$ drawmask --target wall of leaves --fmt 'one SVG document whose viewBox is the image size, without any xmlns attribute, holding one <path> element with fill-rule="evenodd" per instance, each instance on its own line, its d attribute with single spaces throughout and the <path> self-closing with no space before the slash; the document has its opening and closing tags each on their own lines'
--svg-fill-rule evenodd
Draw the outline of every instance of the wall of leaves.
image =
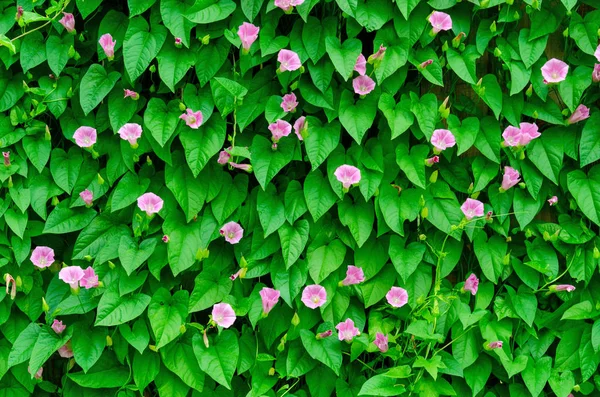
<svg viewBox="0 0 600 397">
<path fill-rule="evenodd" d="M 0 0 L 0 192 L 0 397 L 41 396 L 253 396 L 575 396 L 600 395 L 600 248 L 600 114 L 598 107 L 600 72 L 600 13 L 594 0 Z"/>
</svg>

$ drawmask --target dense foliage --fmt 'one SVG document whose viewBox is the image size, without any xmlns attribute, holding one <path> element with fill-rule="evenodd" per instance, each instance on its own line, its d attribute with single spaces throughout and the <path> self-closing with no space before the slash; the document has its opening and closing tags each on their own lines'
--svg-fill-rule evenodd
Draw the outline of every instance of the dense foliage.
<svg viewBox="0 0 600 397">
<path fill-rule="evenodd" d="M 0 396 L 359 396 L 557 396 L 600 395 L 600 238 L 600 112 L 597 107 L 600 65 L 598 0 L 75 0 L 0 0 L 0 141 L 4 162 L 0 167 L 0 273 L 7 288 L 0 288 Z"/>
</svg>

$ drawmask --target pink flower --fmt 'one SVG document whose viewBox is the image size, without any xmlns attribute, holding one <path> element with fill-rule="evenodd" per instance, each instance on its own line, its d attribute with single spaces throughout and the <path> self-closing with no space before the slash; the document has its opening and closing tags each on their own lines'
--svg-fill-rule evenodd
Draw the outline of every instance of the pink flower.
<svg viewBox="0 0 600 397">
<path fill-rule="evenodd" d="M 592 74 L 592 78 L 593 82 L 597 83 L 600 82 L 600 64 L 595 64 Z"/>
<path fill-rule="evenodd" d="M 97 138 L 97 134 L 96 129 L 87 126 L 83 126 L 78 128 L 75 132 L 73 136 L 77 145 L 80 147 L 85 148 L 93 146 L 96 142 Z"/>
<path fill-rule="evenodd" d="M 95 273 L 94 269 L 90 266 L 88 266 L 83 272 L 83 276 L 81 280 L 80 281 L 80 286 L 89 289 L 97 287 L 99 284 L 98 276 Z"/>
<path fill-rule="evenodd" d="M 323 339 L 331 336 L 332 334 L 332 330 L 328 330 L 317 334 L 316 337 L 317 340 Z"/>
<path fill-rule="evenodd" d="M 298 70 L 301 66 L 301 61 L 297 53 L 285 49 L 279 51 L 277 60 L 280 62 L 280 66 L 279 71 L 281 72 Z"/>
<path fill-rule="evenodd" d="M 63 12 L 63 18 L 59 20 L 59 23 L 65 28 L 67 32 L 72 33 L 75 29 L 75 20 L 73 14 L 69 13 Z"/>
<path fill-rule="evenodd" d="M 168 235 L 163 235 L 162 239 L 161 239 L 164 243 L 168 243 L 170 240 L 170 239 Z"/>
<path fill-rule="evenodd" d="M 431 139 L 431 143 L 434 147 L 440 151 L 442 151 L 450 147 L 455 146 L 456 142 L 454 135 L 449 130 L 443 129 L 438 129 L 433 132 Z"/>
<path fill-rule="evenodd" d="M 91 206 L 93 202 L 93 194 L 90 190 L 86 189 L 84 191 L 80 192 L 79 196 L 80 196 L 87 206 Z"/>
<path fill-rule="evenodd" d="M 435 35 L 440 31 L 446 31 L 452 29 L 452 21 L 451 16 L 443 12 L 435 11 L 429 16 L 429 19 L 428 19 L 432 26 L 432 30 Z"/>
<path fill-rule="evenodd" d="M 436 155 L 432 157 L 425 160 L 425 164 L 430 167 L 437 163 L 439 163 L 439 156 Z"/>
<path fill-rule="evenodd" d="M 245 269 L 248 269 L 246 268 L 240 268 L 236 273 L 232 274 L 229 278 L 233 281 L 237 279 L 238 277 L 242 276 L 242 273 L 245 273 Z"/>
<path fill-rule="evenodd" d="M 124 89 L 124 98 L 130 97 L 134 100 L 138 100 L 139 98 L 139 94 L 136 92 L 132 90 L 126 89 Z"/>
<path fill-rule="evenodd" d="M 60 348 L 58 350 L 59 355 L 64 358 L 69 358 L 73 357 L 73 352 L 71 346 L 71 341 L 68 341 L 67 343 Z"/>
<path fill-rule="evenodd" d="M 419 67 L 420 70 L 425 69 L 425 68 L 433 63 L 433 61 L 432 59 L 428 59 L 420 64 Z"/>
<path fill-rule="evenodd" d="M 174 45 L 177 47 L 181 47 L 182 45 L 182 39 L 178 37 L 176 37 L 174 41 Z"/>
<path fill-rule="evenodd" d="M 338 337 L 340 341 L 347 340 L 345 341 L 351 342 L 354 337 L 360 335 L 359 329 L 355 327 L 352 319 L 349 318 L 335 326 L 338 331 Z"/>
<path fill-rule="evenodd" d="M 519 139 L 519 146 L 525 146 L 534 139 L 538 138 L 542 134 L 538 132 L 538 128 L 537 124 L 533 123 L 528 123 L 524 122 L 520 124 L 520 131 L 521 135 Z"/>
<path fill-rule="evenodd" d="M 474 296 L 476 295 L 478 288 L 479 283 L 479 279 L 474 275 L 476 274 L 471 274 L 467 279 L 465 282 L 463 289 L 465 291 L 469 291 Z"/>
<path fill-rule="evenodd" d="M 551 198 L 547 200 L 550 206 L 551 206 L 555 205 L 558 201 L 558 200 L 557 196 L 552 196 Z"/>
<path fill-rule="evenodd" d="M 386 298 L 389 304 L 394 307 L 399 308 L 405 305 L 408 301 L 408 294 L 406 290 L 402 288 L 398 287 L 392 287 L 388 293 L 386 294 Z"/>
<path fill-rule="evenodd" d="M 359 55 L 356 62 L 353 70 L 359 73 L 359 75 L 364 76 L 366 73 L 366 66 L 367 62 L 363 54 L 359 54 Z"/>
<path fill-rule="evenodd" d="M 294 112 L 298 104 L 297 99 L 294 93 L 292 91 L 292 93 L 284 95 L 283 100 L 281 104 L 282 109 L 286 112 Z"/>
<path fill-rule="evenodd" d="M 36 373 L 35 372 L 34 378 L 40 380 L 38 379 L 42 379 L 43 371 L 43 367 L 40 367 Z M 31 370 L 29 366 L 28 367 L 28 373 L 31 374 Z"/>
<path fill-rule="evenodd" d="M 467 220 L 471 220 L 474 216 L 475 217 L 483 216 L 484 211 L 484 207 L 483 203 L 475 199 L 467 198 L 465 202 L 461 207 L 461 209 Z"/>
<path fill-rule="evenodd" d="M 305 287 L 302 293 L 301 301 L 309 308 L 314 309 L 319 307 L 325 304 L 327 300 L 327 294 L 325 288 L 317 284 L 313 284 Z"/>
<path fill-rule="evenodd" d="M 236 318 L 235 313 L 233 309 L 230 304 L 224 303 L 214 304 L 212 311 L 212 320 L 218 325 L 224 328 L 229 328 L 235 322 Z"/>
<path fill-rule="evenodd" d="M 10 295 L 12 301 L 13 300 L 14 300 L 16 296 L 16 287 L 17 289 L 15 278 L 14 280 L 13 276 L 8 273 L 4 274 L 4 279 L 6 283 L 6 295 Z"/>
<path fill-rule="evenodd" d="M 4 166 L 8 167 L 11 166 L 10 157 L 10 152 L 2 152 L 4 162 Z"/>
<path fill-rule="evenodd" d="M 520 180 L 520 176 L 519 172 L 511 167 L 505 165 L 503 178 L 501 186 L 501 191 L 505 191 L 516 185 Z"/>
<path fill-rule="evenodd" d="M 352 185 L 360 183 L 361 178 L 361 173 L 359 169 L 353 166 L 349 165 L 342 165 L 337 168 L 334 173 L 338 181 L 342 183 L 344 189 L 349 189 Z"/>
<path fill-rule="evenodd" d="M 236 244 L 240 241 L 243 236 L 244 230 L 238 223 L 232 221 L 225 224 L 219 231 L 220 235 L 224 236 L 226 241 L 232 244 Z"/>
<path fill-rule="evenodd" d="M 379 348 L 380 352 L 384 353 L 388 351 L 389 348 L 388 343 L 388 337 L 383 334 L 377 331 L 376 336 L 376 337 L 373 343 Z"/>
<path fill-rule="evenodd" d="M 23 15 L 24 10 L 22 6 L 18 6 L 17 8 L 17 12 L 15 16 L 15 20 L 18 22 L 19 20 Z"/>
<path fill-rule="evenodd" d="M 45 246 L 37 246 L 33 251 L 30 259 L 36 267 L 43 268 L 51 266 L 55 260 L 54 251 L 53 249 Z"/>
<path fill-rule="evenodd" d="M 234 162 L 230 162 L 229 165 L 234 168 L 243 170 L 244 171 L 248 172 L 252 172 L 252 166 L 249 164 L 239 164 Z"/>
<path fill-rule="evenodd" d="M 66 328 L 66 326 L 60 321 L 56 319 L 55 319 L 52 324 L 51 327 L 55 332 L 57 334 L 61 334 Z"/>
<path fill-rule="evenodd" d="M 300 141 L 303 141 L 303 136 L 307 129 L 308 123 L 306 123 L 306 116 L 302 116 L 296 120 L 293 126 L 294 130 L 295 133 Z"/>
<path fill-rule="evenodd" d="M 251 47 L 252 44 L 257 40 L 260 28 L 250 23 L 244 22 L 240 25 L 237 33 L 241 41 L 244 52 L 247 53 Z"/>
<path fill-rule="evenodd" d="M 566 284 L 562 284 L 558 285 L 551 285 L 549 288 L 550 291 L 555 292 L 561 291 L 572 292 L 576 289 L 575 286 Z"/>
<path fill-rule="evenodd" d="M 368 64 L 372 64 L 376 62 L 380 62 L 382 61 L 385 54 L 387 48 L 382 45 L 381 43 L 380 47 L 377 52 L 368 57 Z"/>
<path fill-rule="evenodd" d="M 555 58 L 552 58 L 543 65 L 541 69 L 544 80 L 547 83 L 558 83 L 562 81 L 566 78 L 569 68 L 569 66 L 564 62 Z"/>
<path fill-rule="evenodd" d="M 159 212 L 162 209 L 164 202 L 160 197 L 153 193 L 145 193 L 137 199 L 137 203 L 140 210 L 144 211 L 149 216 Z"/>
<path fill-rule="evenodd" d="M 283 137 L 287 136 L 291 133 L 292 129 L 291 124 L 284 120 L 281 119 L 269 125 L 268 129 L 272 132 L 272 138 L 273 142 L 277 142 Z"/>
<path fill-rule="evenodd" d="M 201 111 L 194 112 L 191 108 L 186 108 L 186 113 L 182 114 L 179 118 L 185 120 L 187 126 L 188 126 L 193 129 L 198 129 L 202 124 L 203 120 L 203 116 Z"/>
<path fill-rule="evenodd" d="M 366 95 L 373 91 L 375 87 L 375 83 L 370 77 L 365 75 L 361 75 L 353 79 L 353 87 L 356 94 L 362 95 Z"/>
<path fill-rule="evenodd" d="M 61 269 L 59 273 L 59 279 L 70 285 L 72 290 L 77 290 L 79 287 L 79 282 L 84 276 L 84 272 L 82 268 L 78 266 L 69 266 Z"/>
<path fill-rule="evenodd" d="M 489 349 L 501 349 L 503 345 L 503 342 L 501 341 L 493 341 L 495 342 L 490 342 L 488 345 Z"/>
<path fill-rule="evenodd" d="M 113 60 L 114 58 L 114 48 L 116 44 L 116 41 L 114 41 L 111 34 L 107 33 L 103 35 L 99 38 L 99 43 L 104 51 L 109 61 Z"/>
<path fill-rule="evenodd" d="M 268 287 L 264 287 L 259 293 L 261 297 L 263 312 L 264 315 L 267 315 L 277 303 L 280 297 L 280 291 Z"/>
<path fill-rule="evenodd" d="M 594 53 L 594 55 L 598 61 L 599 63 L 600 61 L 600 45 L 598 45 Z"/>
<path fill-rule="evenodd" d="M 219 156 L 217 162 L 222 165 L 226 165 L 229 161 L 231 157 L 231 156 L 227 151 L 223 150 L 221 152 L 220 150 Z"/>
<path fill-rule="evenodd" d="M 358 284 L 364 281 L 365 280 L 364 275 L 363 269 L 355 266 L 348 266 L 346 274 L 346 278 L 340 283 L 345 286 Z"/>
<path fill-rule="evenodd" d="M 514 147 L 519 145 L 522 135 L 521 131 L 519 128 L 512 126 L 508 126 L 504 131 L 502 135 L 504 139 L 504 144 L 505 146 Z"/>
<path fill-rule="evenodd" d="M 291 13 L 292 7 L 295 6 L 302 4 L 305 0 L 274 0 L 274 5 L 280 8 L 286 13 Z"/>
<path fill-rule="evenodd" d="M 590 117 L 590 109 L 588 108 L 584 105 L 580 104 L 569 118 L 567 121 L 567 124 L 573 124 L 586 119 Z"/>
</svg>

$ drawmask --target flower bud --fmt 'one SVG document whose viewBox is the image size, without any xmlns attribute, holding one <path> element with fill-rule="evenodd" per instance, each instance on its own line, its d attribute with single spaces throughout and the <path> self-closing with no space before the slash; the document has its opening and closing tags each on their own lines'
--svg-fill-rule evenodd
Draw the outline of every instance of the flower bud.
<svg viewBox="0 0 600 397">
<path fill-rule="evenodd" d="M 532 84 L 530 84 L 526 91 L 526 94 L 529 99 L 531 97 L 533 92 L 533 88 Z"/>
<path fill-rule="evenodd" d="M 427 207 L 423 207 L 421 210 L 421 217 L 423 218 L 427 218 L 428 214 L 428 209 Z"/>
<path fill-rule="evenodd" d="M 503 54 L 502 53 L 501 51 L 497 46 L 494 50 L 494 56 L 499 57 Z"/>
<path fill-rule="evenodd" d="M 110 347 L 111 345 L 112 347 L 113 343 L 112 339 L 108 334 L 106 337 L 106 345 Z"/>
<path fill-rule="evenodd" d="M 449 47 L 447 42 L 446 40 L 442 46 L 442 51 L 445 52 L 447 51 Z"/>
<path fill-rule="evenodd" d="M 271 367 L 268 372 L 269 376 L 274 376 L 275 374 L 275 368 L 273 367 Z"/>
<path fill-rule="evenodd" d="M 295 312 L 293 317 L 291 321 L 291 324 L 295 327 L 297 327 L 300 323 L 300 319 L 297 312 Z"/>
<path fill-rule="evenodd" d="M 158 350 L 155 345 L 149 344 L 148 346 L 149 350 L 156 352 L 158 352 Z"/>
<path fill-rule="evenodd" d="M 99 185 L 103 185 L 105 182 L 101 175 L 98 172 L 97 176 L 97 180 Z"/>
<path fill-rule="evenodd" d="M 180 102 L 179 105 L 179 110 L 183 112 L 184 110 L 185 112 L 187 108 L 186 106 L 183 102 Z"/>
<path fill-rule="evenodd" d="M 207 335 L 207 331 L 208 330 L 204 329 L 203 334 L 203 341 L 206 348 L 209 348 L 209 341 Z"/>
<path fill-rule="evenodd" d="M 185 324 L 181 324 L 180 329 L 180 333 L 181 335 L 185 334 L 187 330 Z"/>
<path fill-rule="evenodd" d="M 149 69 L 149 70 L 151 73 L 155 73 L 156 71 L 156 66 L 153 64 L 152 64 Z"/>
<path fill-rule="evenodd" d="M 70 58 L 74 58 L 76 51 L 74 47 L 74 46 L 71 45 L 69 49 L 68 50 L 68 57 Z"/>
<path fill-rule="evenodd" d="M 204 35 L 206 36 L 202 37 L 201 41 L 203 45 L 208 45 L 210 41 L 210 35 Z"/>
<path fill-rule="evenodd" d="M 600 259 L 600 250 L 596 247 L 594 247 L 593 254 L 594 259 Z"/>
<path fill-rule="evenodd" d="M 60 202 L 57 196 L 55 196 L 52 198 L 51 205 L 53 206 L 57 206 Z"/>
<path fill-rule="evenodd" d="M 510 265 L 510 261 L 511 257 L 510 253 L 507 253 L 503 258 L 503 265 L 506 266 Z"/>
<path fill-rule="evenodd" d="M 580 387 L 579 385 L 575 385 L 572 390 L 576 392 L 579 392 L 580 391 Z"/>
<path fill-rule="evenodd" d="M 437 182 L 438 174 L 439 173 L 438 170 L 435 170 L 431 175 L 429 179 L 429 180 L 431 183 L 435 183 Z"/>
<path fill-rule="evenodd" d="M 428 238 L 427 237 L 425 234 L 420 234 L 419 236 L 419 240 L 424 241 Z"/>
<path fill-rule="evenodd" d="M 115 264 L 111 261 L 108 261 L 108 265 L 111 270 L 114 270 L 116 268 Z"/>
<path fill-rule="evenodd" d="M 497 31 L 496 21 L 493 21 L 491 25 L 490 26 L 490 30 L 493 34 L 494 33 Z"/>
<path fill-rule="evenodd" d="M 82 258 L 88 262 L 90 262 L 94 259 L 89 255 L 87 255 Z"/>
<path fill-rule="evenodd" d="M 568 38 L 569 36 L 569 29 L 568 27 L 562 32 L 563 36 L 563 37 Z"/>
</svg>

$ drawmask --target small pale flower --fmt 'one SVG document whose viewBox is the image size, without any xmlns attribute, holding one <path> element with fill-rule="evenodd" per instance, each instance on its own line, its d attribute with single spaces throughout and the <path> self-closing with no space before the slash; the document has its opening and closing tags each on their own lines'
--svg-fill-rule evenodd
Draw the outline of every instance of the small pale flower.
<svg viewBox="0 0 600 397">
<path fill-rule="evenodd" d="M 282 109 L 286 112 L 295 112 L 295 110 L 298 104 L 297 99 L 294 93 L 292 91 L 292 93 L 284 95 L 283 100 L 281 104 Z"/>
<path fill-rule="evenodd" d="M 388 337 L 380 332 L 376 332 L 376 337 L 373 343 L 377 346 L 378 349 L 383 353 L 387 352 L 389 348 L 388 343 Z"/>
<path fill-rule="evenodd" d="M 165 243 L 167 243 L 171 240 L 170 239 L 168 235 L 162 235 L 164 236 L 160 239 Z"/>
<path fill-rule="evenodd" d="M 236 318 L 235 313 L 233 309 L 230 304 L 224 303 L 218 303 L 213 306 L 212 313 L 212 320 L 218 325 L 224 328 L 229 328 L 235 322 Z"/>
<path fill-rule="evenodd" d="M 551 198 L 547 200 L 550 206 L 554 206 L 558 201 L 558 200 L 557 196 L 552 196 Z"/>
<path fill-rule="evenodd" d="M 465 291 L 471 292 L 472 295 L 475 296 L 477 292 L 479 283 L 479 279 L 474 275 L 476 274 L 471 274 L 466 280 L 463 289 Z"/>
<path fill-rule="evenodd" d="M 297 53 L 290 50 L 283 49 L 279 51 L 277 61 L 280 62 L 280 66 L 279 71 L 281 72 L 298 70 L 301 66 L 301 61 Z"/>
<path fill-rule="evenodd" d="M 346 278 L 340 283 L 345 286 L 358 284 L 363 282 L 365 280 L 364 276 L 364 272 L 363 269 L 355 266 L 348 266 L 346 274 Z"/>
<path fill-rule="evenodd" d="M 275 122 L 270 124 L 268 128 L 272 134 L 272 141 L 276 143 L 283 137 L 287 136 L 291 133 L 292 129 L 292 125 L 286 121 L 280 119 Z"/>
<path fill-rule="evenodd" d="M 84 289 L 89 289 L 97 287 L 99 284 L 99 280 L 93 268 L 94 267 L 88 266 L 83 272 L 83 276 L 81 280 L 80 281 L 80 286 L 86 288 Z"/>
<path fill-rule="evenodd" d="M 240 241 L 243 236 L 244 230 L 238 223 L 232 221 L 227 223 L 221 228 L 219 232 L 221 236 L 224 236 L 225 240 L 231 244 L 236 244 Z"/>
<path fill-rule="evenodd" d="M 70 285 L 71 289 L 76 290 L 79 288 L 79 282 L 84 276 L 84 272 L 82 268 L 78 266 L 69 266 L 61 269 L 59 273 L 59 279 Z"/>
<path fill-rule="evenodd" d="M 335 326 L 338 331 L 338 337 L 340 341 L 346 341 L 351 342 L 354 337 L 360 335 L 359 328 L 355 327 L 354 323 L 352 319 L 349 318 Z"/>
<path fill-rule="evenodd" d="M 15 16 L 15 20 L 18 21 L 22 18 L 24 11 L 23 6 L 20 6 L 20 4 L 17 8 L 17 12 Z"/>
<path fill-rule="evenodd" d="M 230 161 L 231 156 L 227 151 L 223 150 L 219 153 L 218 161 L 217 159 L 218 164 L 225 165 Z"/>
<path fill-rule="evenodd" d="M 489 349 L 501 349 L 503 345 L 503 342 L 501 341 L 493 341 L 488 344 Z"/>
<path fill-rule="evenodd" d="M 471 220 L 475 217 L 483 216 L 484 212 L 484 207 L 483 203 L 475 199 L 467 198 L 465 202 L 461 207 L 461 209 L 467 220 Z"/>
<path fill-rule="evenodd" d="M 593 82 L 597 83 L 600 82 L 600 64 L 595 64 L 592 74 L 592 78 Z"/>
<path fill-rule="evenodd" d="M 109 61 L 113 60 L 114 58 L 114 49 L 116 44 L 116 40 L 113 40 L 112 36 L 110 33 L 106 33 L 100 37 L 99 42 Z"/>
<path fill-rule="evenodd" d="M 514 147 L 519 146 L 521 140 L 522 134 L 520 129 L 516 127 L 512 126 L 508 126 L 504 131 L 502 135 L 504 139 L 504 145 L 510 147 Z"/>
<path fill-rule="evenodd" d="M 436 155 L 432 157 L 425 160 L 425 164 L 430 167 L 437 163 L 439 163 L 439 156 Z"/>
<path fill-rule="evenodd" d="M 373 64 L 377 62 L 377 63 L 382 61 L 385 55 L 386 50 L 387 48 L 381 44 L 380 47 L 377 52 L 369 56 L 368 61 L 369 64 Z"/>
<path fill-rule="evenodd" d="M 30 259 L 36 267 L 43 268 L 51 266 L 55 260 L 54 251 L 53 249 L 45 246 L 37 246 L 33 251 Z"/>
<path fill-rule="evenodd" d="M 54 331 L 57 334 L 61 334 L 66 328 L 66 326 L 60 321 L 56 319 L 55 319 L 52 324 L 51 327 Z"/>
<path fill-rule="evenodd" d="M 242 170 L 250 173 L 251 171 L 252 173 L 252 165 L 250 164 L 239 164 L 234 162 L 230 162 L 229 165 L 234 168 Z"/>
<path fill-rule="evenodd" d="M 39 380 L 42 379 L 43 371 L 43 367 L 40 367 L 36 373 L 35 372 L 34 378 Z M 28 367 L 28 373 L 31 374 L 31 370 L 29 366 Z"/>
<path fill-rule="evenodd" d="M 124 89 L 124 98 L 130 97 L 131 98 L 134 100 L 138 100 L 139 98 L 139 94 L 136 92 L 132 90 L 126 89 Z"/>
<path fill-rule="evenodd" d="M 10 152 L 2 152 L 4 162 L 4 166 L 9 167 L 11 166 L 10 157 Z"/>
<path fill-rule="evenodd" d="M 564 291 L 569 292 L 573 292 L 576 288 L 575 286 L 566 284 L 561 284 L 559 285 L 551 285 L 549 288 L 550 291 L 555 292 Z"/>
<path fill-rule="evenodd" d="M 395 287 L 394 285 L 386 295 L 387 302 L 392 306 L 398 308 L 404 306 L 408 301 L 408 292 L 404 289 L 400 287 Z"/>
<path fill-rule="evenodd" d="M 303 137 L 306 132 L 306 131 L 308 124 L 306 121 L 306 116 L 302 116 L 296 120 L 293 126 L 294 130 L 294 132 L 297 136 L 300 141 L 303 141 Z"/>
<path fill-rule="evenodd" d="M 328 330 L 317 334 L 316 337 L 317 340 L 324 339 L 331 336 L 332 334 L 332 330 Z"/>
<path fill-rule="evenodd" d="M 253 43 L 257 40 L 260 28 L 248 22 L 244 22 L 240 25 L 237 33 L 242 43 L 243 50 L 247 53 L 251 47 Z"/>
<path fill-rule="evenodd" d="M 600 61 L 600 45 L 598 45 L 594 53 L 594 55 L 598 61 L 599 63 Z"/>
<path fill-rule="evenodd" d="M 280 297 L 280 291 L 272 288 L 263 287 L 259 293 L 261 297 L 263 312 L 264 315 L 267 315 L 277 303 Z"/>
<path fill-rule="evenodd" d="M 425 68 L 433 63 L 433 60 L 431 59 L 429 59 L 423 62 L 419 65 L 419 69 L 421 70 L 425 69 Z"/>
<path fill-rule="evenodd" d="M 91 206 L 93 202 L 93 192 L 87 189 L 83 190 L 85 191 L 80 192 L 80 194 L 79 195 L 84 202 L 87 206 Z"/>
<path fill-rule="evenodd" d="M 247 268 L 240 268 L 236 273 L 232 274 L 229 278 L 233 281 L 237 279 L 239 277 L 243 278 L 243 276 L 247 270 Z"/>
<path fill-rule="evenodd" d="M 584 105 L 580 104 L 569 118 L 567 121 L 567 124 L 573 124 L 586 119 L 590 117 L 590 109 Z"/>
<path fill-rule="evenodd" d="M 192 109 L 188 108 L 187 107 L 186 112 L 178 117 L 186 122 L 186 125 L 193 129 L 198 129 L 202 124 L 203 120 L 203 116 L 201 111 L 196 111 L 195 113 Z"/>
<path fill-rule="evenodd" d="M 68 341 L 67 343 L 58 349 L 58 352 L 61 357 L 66 358 L 72 358 L 74 354 L 73 353 L 71 345 L 71 341 Z"/>
<path fill-rule="evenodd" d="M 436 34 L 441 31 L 446 31 L 452 29 L 452 21 L 451 16 L 443 12 L 435 11 L 429 16 L 429 21 L 431 24 L 433 33 Z"/>
<path fill-rule="evenodd" d="M 96 142 L 97 138 L 97 134 L 96 129 L 87 126 L 83 126 L 78 128 L 75 132 L 73 136 L 77 145 L 80 147 L 85 148 L 93 146 Z"/>
<path fill-rule="evenodd" d="M 317 284 L 309 285 L 304 288 L 301 299 L 306 306 L 311 309 L 315 309 L 325 304 L 327 300 L 327 294 L 325 288 Z"/>
<path fill-rule="evenodd" d="M 291 0 L 275 0 L 274 3 L 275 6 L 281 8 L 284 12 L 289 13 L 291 12 L 292 8 Z"/>
<path fill-rule="evenodd" d="M 342 165 L 337 168 L 334 173 L 338 181 L 342 183 L 344 189 L 349 189 L 351 186 L 359 183 L 361 179 L 361 173 L 359 169 L 353 166 L 349 165 Z"/>
<path fill-rule="evenodd" d="M 518 171 L 513 168 L 509 166 L 505 166 L 503 178 L 501 186 L 501 191 L 505 191 L 516 185 L 516 184 L 520 182 L 520 175 Z"/>
<path fill-rule="evenodd" d="M 181 47 L 182 45 L 182 39 L 178 37 L 176 37 L 174 41 L 174 45 L 177 47 Z"/>
<path fill-rule="evenodd" d="M 552 58 L 543 65 L 541 69 L 544 80 L 547 83 L 558 83 L 562 81 L 566 78 L 569 68 L 569 66 L 564 62 L 555 58 Z"/>
<path fill-rule="evenodd" d="M 75 29 L 75 20 L 73 14 L 69 13 L 63 12 L 63 18 L 59 20 L 59 23 L 65 28 L 67 32 L 72 33 Z"/>
<path fill-rule="evenodd" d="M 366 75 L 362 75 L 353 79 L 353 87 L 356 94 L 363 95 L 367 95 L 375 89 L 375 83 L 373 79 Z"/>
<path fill-rule="evenodd" d="M 144 211 L 148 216 L 152 216 L 153 214 L 157 213 L 162 209 L 164 202 L 159 196 L 153 193 L 145 193 L 137 199 L 137 203 L 140 210 Z"/>
<path fill-rule="evenodd" d="M 541 133 L 539 133 L 537 123 L 528 123 L 524 122 L 520 124 L 520 131 L 519 146 L 525 146 L 534 139 L 535 139 L 541 136 Z"/>
<path fill-rule="evenodd" d="M 364 76 L 366 73 L 366 67 L 367 61 L 363 54 L 359 54 L 354 67 L 354 71 L 358 72 L 360 76 Z"/>
<path fill-rule="evenodd" d="M 442 151 L 448 148 L 455 146 L 456 142 L 455 138 L 451 131 L 444 129 L 438 129 L 433 132 L 431 139 L 431 143 L 434 147 L 440 151 Z"/>
<path fill-rule="evenodd" d="M 4 279 L 6 283 L 6 295 L 10 295 L 11 300 L 14 300 L 16 296 L 16 287 L 17 289 L 15 278 L 14 280 L 13 276 L 8 273 L 4 274 Z"/>
</svg>

